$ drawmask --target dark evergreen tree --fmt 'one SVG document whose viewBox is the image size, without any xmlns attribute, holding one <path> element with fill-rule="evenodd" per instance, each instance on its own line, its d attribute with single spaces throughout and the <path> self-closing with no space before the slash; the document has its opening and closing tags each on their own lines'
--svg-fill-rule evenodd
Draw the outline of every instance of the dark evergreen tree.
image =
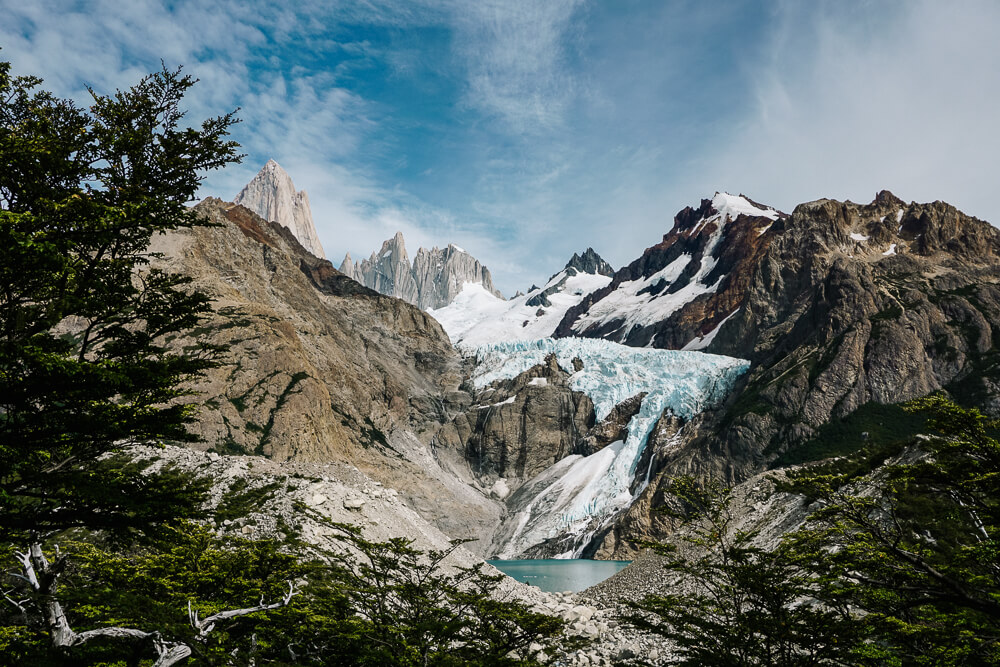
<svg viewBox="0 0 1000 667">
<path fill-rule="evenodd" d="M 194 80 L 168 69 L 149 76 L 132 88 L 109 97 L 92 92 L 93 104 L 87 111 L 37 88 L 39 79 L 11 76 L 9 63 L 0 63 L 0 498 L 0 539 L 33 540 L 69 527 L 110 528 L 146 527 L 163 518 L 175 517 L 198 501 L 190 488 L 169 488 L 156 478 L 109 465 L 101 458 L 129 444 L 191 439 L 184 426 L 193 416 L 180 385 L 211 365 L 210 349 L 168 350 L 165 338 L 191 329 L 209 308 L 207 297 L 188 288 L 188 279 L 149 268 L 151 235 L 204 223 L 185 205 L 195 194 L 204 172 L 238 160 L 235 143 L 225 139 L 235 119 L 231 114 L 205 121 L 198 130 L 182 126 L 181 99 Z"/>
<path fill-rule="evenodd" d="M 996 439 L 1000 423 L 975 409 L 964 409 L 940 394 L 907 403 L 905 410 L 927 414 L 929 435 L 921 437 L 909 447 L 886 458 L 886 453 L 872 452 L 802 473 L 791 488 L 805 492 L 825 505 L 792 540 L 800 554 L 813 558 L 810 567 L 836 585 L 824 590 L 825 600 L 836 599 L 857 609 L 872 635 L 868 647 L 881 646 L 903 664 L 938 665 L 1000 665 L 1000 441 Z"/>
<path fill-rule="evenodd" d="M 193 415 L 181 385 L 212 365 L 211 348 L 169 349 L 166 337 L 190 330 L 209 308 L 207 297 L 191 289 L 186 278 L 149 268 L 151 235 L 204 223 L 187 207 L 206 171 L 240 160 L 235 143 L 226 139 L 235 117 L 229 114 L 203 122 L 199 128 L 184 127 L 180 102 L 195 80 L 167 68 L 110 97 L 91 91 L 92 105 L 86 110 L 40 89 L 37 77 L 11 77 L 9 63 L 0 63 L 0 500 L 0 538 L 18 544 L 19 577 L 27 596 L 6 599 L 25 616 L 38 612 L 54 646 L 66 649 L 106 637 L 154 646 L 164 666 L 190 652 L 187 646 L 160 640 L 160 634 L 113 626 L 76 633 L 59 600 L 59 579 L 68 565 L 65 554 L 46 554 L 44 540 L 57 532 L 77 528 L 124 534 L 153 528 L 192 512 L 200 503 L 203 487 L 145 473 L 115 454 L 128 445 L 192 439 L 185 427 Z"/>
</svg>

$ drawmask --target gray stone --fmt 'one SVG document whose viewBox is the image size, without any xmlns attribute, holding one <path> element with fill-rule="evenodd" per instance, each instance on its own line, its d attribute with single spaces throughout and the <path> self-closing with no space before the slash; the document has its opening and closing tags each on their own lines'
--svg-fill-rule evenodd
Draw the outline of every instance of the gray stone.
<svg viewBox="0 0 1000 667">
<path fill-rule="evenodd" d="M 270 159 L 253 180 L 244 187 L 234 200 L 259 215 L 266 220 L 275 222 L 289 229 L 303 247 L 317 257 L 325 258 L 325 254 L 314 225 L 309 204 L 308 194 L 303 190 L 296 192 L 292 179 L 278 163 Z"/>
</svg>

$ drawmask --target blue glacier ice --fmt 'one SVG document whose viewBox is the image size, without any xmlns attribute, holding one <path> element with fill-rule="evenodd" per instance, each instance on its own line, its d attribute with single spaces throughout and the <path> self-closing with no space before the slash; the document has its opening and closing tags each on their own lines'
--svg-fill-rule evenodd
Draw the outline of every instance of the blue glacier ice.
<svg viewBox="0 0 1000 667">
<path fill-rule="evenodd" d="M 593 401 L 598 420 L 606 417 L 615 405 L 641 392 L 647 392 L 639 411 L 628 424 L 628 437 L 586 457 L 575 455 L 566 457 L 524 485 L 534 493 L 530 499 L 508 521 L 501 558 L 516 557 L 529 547 L 550 538 L 576 536 L 573 548 L 560 556 L 577 557 L 593 533 L 630 504 L 648 481 L 648 470 L 635 496 L 629 491 L 649 435 L 664 410 L 686 420 L 723 399 L 750 364 L 745 360 L 696 352 L 634 348 L 599 339 L 547 339 L 516 341 L 482 346 L 475 351 L 476 367 L 472 379 L 478 388 L 497 380 L 513 378 L 554 354 L 560 367 L 571 375 L 570 387 L 588 395 Z M 573 358 L 580 358 L 584 368 L 574 373 Z"/>
</svg>

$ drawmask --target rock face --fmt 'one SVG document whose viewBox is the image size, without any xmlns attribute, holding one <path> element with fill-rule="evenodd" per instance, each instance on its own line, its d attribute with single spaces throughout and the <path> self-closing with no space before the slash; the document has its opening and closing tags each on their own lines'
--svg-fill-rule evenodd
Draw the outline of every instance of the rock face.
<svg viewBox="0 0 1000 667">
<path fill-rule="evenodd" d="M 778 218 L 762 236 L 773 235 L 765 247 L 755 246 L 752 263 L 745 265 L 740 299 L 706 313 L 706 317 L 725 318 L 706 350 L 751 359 L 752 368 L 723 409 L 704 415 L 686 428 L 685 442 L 660 454 L 660 476 L 614 531 L 597 553 L 624 553 L 621 536 L 653 536 L 661 528 L 652 512 L 664 479 L 684 473 L 739 482 L 785 458 L 808 455 L 807 447 L 827 422 L 842 421 L 867 404 L 893 404 L 942 389 L 996 414 L 1000 408 L 1000 354 L 996 334 L 1000 329 L 1000 231 L 943 203 L 906 204 L 884 190 L 868 205 L 822 200 L 799 205 L 790 216 Z"/>
<path fill-rule="evenodd" d="M 478 285 L 499 299 L 503 299 L 501 293 L 494 287 L 489 270 L 473 257 L 457 246 L 450 244 L 443 250 L 435 247 L 431 250 L 420 248 L 411 266 L 402 233 L 398 231 L 393 238 L 384 242 L 380 251 L 359 263 L 355 263 L 348 252 L 339 270 L 364 285 L 381 293 L 402 299 L 425 310 L 441 308 L 451 303 L 467 283 Z"/>
<path fill-rule="evenodd" d="M 545 362 L 511 379 L 497 382 L 474 396 L 474 404 L 439 431 L 433 443 L 437 449 L 464 452 L 464 458 L 483 487 L 491 487 L 495 479 L 504 477 L 506 489 L 515 490 L 526 480 L 542 472 L 574 451 L 578 441 L 595 424 L 594 404 L 585 394 L 572 391 L 567 382 L 569 375 L 559 367 L 553 354 Z"/>
<path fill-rule="evenodd" d="M 709 350 L 724 353 L 738 353 L 755 362 L 744 390 L 727 417 L 723 446 L 744 453 L 743 459 L 761 458 L 768 444 L 772 456 L 809 438 L 820 424 L 844 417 L 867 402 L 896 403 L 948 387 L 975 396 L 976 402 L 996 409 L 996 334 L 1000 327 L 1000 231 L 941 202 L 907 205 L 884 190 L 868 205 L 824 200 L 798 205 L 755 268 L 742 308 L 721 330 Z"/>
<path fill-rule="evenodd" d="M 592 248 L 588 247 L 582 255 L 575 253 L 567 263 L 565 268 L 572 268 L 579 272 L 613 277 L 615 273 L 614 269 Z"/>
<path fill-rule="evenodd" d="M 568 310 L 554 333 L 557 337 L 576 336 L 603 338 L 633 346 L 697 350 L 706 348 L 718 327 L 739 308 L 746 295 L 752 270 L 779 230 L 784 214 L 740 196 L 717 193 L 712 200 L 704 199 L 698 209 L 686 208 L 675 217 L 673 226 L 660 243 L 647 249 L 640 258 L 615 273 L 609 285 L 590 294 L 579 304 Z"/>
<path fill-rule="evenodd" d="M 304 190 L 296 191 L 292 179 L 278 163 L 273 160 L 269 160 L 251 182 L 246 185 L 236 197 L 233 202 L 244 206 L 266 220 L 275 222 L 289 229 L 302 246 L 311 253 L 320 258 L 325 258 L 325 254 L 317 234 L 310 209 L 308 195 Z"/>
<path fill-rule="evenodd" d="M 278 460 L 353 464 L 377 481 L 397 489 L 406 502 L 451 537 L 489 538 L 501 508 L 438 465 L 426 445 L 432 436 L 463 405 L 442 398 L 455 394 L 469 398 L 457 389 L 465 372 L 460 358 L 435 320 L 414 306 L 363 287 L 304 249 L 286 227 L 268 222 L 242 206 L 208 198 L 196 208 L 218 226 L 175 232 L 155 239 L 153 250 L 163 253 L 162 267 L 193 277 L 195 286 L 213 297 L 214 315 L 192 333 L 200 341 L 229 345 L 220 365 L 194 387 L 202 407 L 194 430 L 204 438 L 204 447 L 226 454 L 255 454 Z M 195 345 L 192 339 L 177 339 L 172 345 Z"/>
</svg>

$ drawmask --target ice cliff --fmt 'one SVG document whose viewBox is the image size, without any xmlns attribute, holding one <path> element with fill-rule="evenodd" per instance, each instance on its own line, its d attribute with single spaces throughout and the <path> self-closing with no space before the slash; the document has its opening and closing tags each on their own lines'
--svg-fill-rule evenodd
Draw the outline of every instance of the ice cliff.
<svg viewBox="0 0 1000 667">
<path fill-rule="evenodd" d="M 664 411 L 686 420 L 721 400 L 731 390 L 737 378 L 749 368 L 749 361 L 724 356 L 681 351 L 632 348 L 604 340 L 547 338 L 534 341 L 517 341 L 483 346 L 476 350 L 476 368 L 472 379 L 478 388 L 497 380 L 513 378 L 554 354 L 560 367 L 572 374 L 571 387 L 590 396 L 598 419 L 604 418 L 618 403 L 646 391 L 639 413 L 630 421 L 626 441 L 618 441 L 589 456 L 570 455 L 525 484 L 519 501 L 498 535 L 502 541 L 501 558 L 517 557 L 530 547 L 550 539 L 572 538 L 562 557 L 577 557 L 597 530 L 629 505 L 648 482 L 648 471 L 636 471 L 650 433 Z M 642 477 L 642 483 L 632 493 L 633 482 Z"/>
</svg>

